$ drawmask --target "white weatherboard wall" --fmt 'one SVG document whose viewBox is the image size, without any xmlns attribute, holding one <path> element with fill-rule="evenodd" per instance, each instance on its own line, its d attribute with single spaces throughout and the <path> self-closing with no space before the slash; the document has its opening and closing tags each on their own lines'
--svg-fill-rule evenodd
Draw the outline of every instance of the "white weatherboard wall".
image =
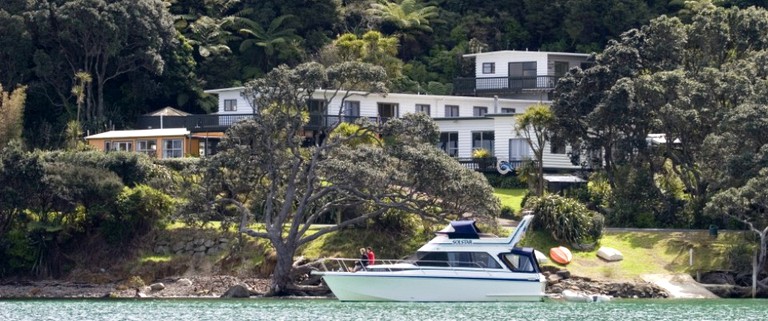
<svg viewBox="0 0 768 321">
<path fill-rule="evenodd" d="M 360 102 L 360 117 L 378 117 L 378 103 L 391 103 L 398 104 L 400 117 L 408 113 L 414 113 L 416 104 L 425 104 L 430 105 L 430 115 L 437 123 L 441 132 L 458 132 L 459 157 L 471 157 L 472 149 L 472 132 L 485 131 L 494 131 L 494 155 L 500 160 L 508 160 L 509 154 L 509 139 L 520 137 L 514 130 L 515 119 L 513 114 L 499 114 L 502 108 L 514 108 L 517 114 L 523 113 L 530 106 L 540 102 L 535 100 L 499 99 L 479 97 L 404 94 L 398 93 L 384 94 L 370 94 L 356 93 L 346 100 Z M 252 107 L 241 95 L 242 87 L 209 90 L 208 93 L 217 94 L 219 98 L 219 110 L 216 114 L 223 115 L 246 114 L 252 113 Z M 546 168 L 578 168 L 571 164 L 566 154 L 550 154 L 550 148 L 546 147 L 544 157 L 544 164 Z M 459 105 L 460 118 L 445 118 L 445 105 Z M 338 115 L 341 102 L 341 96 L 337 96 L 328 106 L 328 115 Z M 237 99 L 237 111 L 223 111 L 224 99 Z M 484 117 L 473 117 L 473 108 L 477 106 L 487 107 L 489 114 Z M 319 91 L 314 94 L 314 99 L 324 99 L 325 92 Z"/>
</svg>

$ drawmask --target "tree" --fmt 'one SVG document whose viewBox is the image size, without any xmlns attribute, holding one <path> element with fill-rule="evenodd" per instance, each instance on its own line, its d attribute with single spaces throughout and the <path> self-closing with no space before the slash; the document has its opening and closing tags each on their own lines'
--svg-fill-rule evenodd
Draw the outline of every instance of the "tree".
<svg viewBox="0 0 768 321">
<path fill-rule="evenodd" d="M 425 6 L 417 0 L 396 0 L 392 2 L 385 0 L 380 0 L 379 3 L 372 3 L 369 12 L 372 16 L 380 22 L 385 22 L 392 23 L 399 31 L 406 32 L 414 30 L 431 32 L 430 19 L 436 18 L 438 14 L 438 8 L 434 6 Z"/>
<path fill-rule="evenodd" d="M 26 96 L 26 87 L 19 87 L 11 92 L 4 91 L 1 83 L 0 86 L 0 151 L 12 140 L 21 138 L 24 111 L 24 107 Z"/>
<path fill-rule="evenodd" d="M 72 84 L 72 80 L 56 76 L 63 74 L 73 75 L 81 71 L 90 74 L 93 78 L 93 82 L 87 86 L 84 115 L 86 120 L 93 121 L 104 118 L 106 105 L 105 94 L 106 85 L 121 76 L 141 70 L 154 74 L 162 74 L 165 62 L 160 53 L 170 49 L 175 38 L 175 32 L 172 19 L 161 0 L 74 0 L 61 3 L 37 0 L 30 5 L 33 10 L 27 13 L 27 26 L 37 37 L 38 50 L 35 54 L 36 74 L 56 92 L 56 98 L 50 99 L 68 108 Z"/>
<path fill-rule="evenodd" d="M 523 114 L 516 116 L 516 120 L 515 129 L 517 133 L 525 138 L 535 157 L 536 185 L 536 195 L 543 196 L 545 185 L 543 174 L 543 153 L 546 146 L 546 142 L 551 138 L 550 128 L 554 122 L 554 115 L 548 105 L 538 104 L 528 107 Z"/>
<path fill-rule="evenodd" d="M 379 23 L 383 31 L 387 34 L 394 35 L 398 37 L 403 46 L 400 52 L 403 59 L 410 59 L 414 57 L 419 53 L 424 51 L 424 44 L 432 41 L 429 37 L 422 37 L 426 33 L 431 33 L 430 21 L 437 18 L 439 10 L 437 6 L 426 5 L 417 0 L 401 0 L 397 1 L 379 0 L 379 3 L 373 3 L 368 11 L 371 16 L 373 21 Z"/>
<path fill-rule="evenodd" d="M 358 62 L 349 62 L 327 68 L 317 63 L 302 64 L 292 70 L 282 65 L 263 77 L 246 84 L 245 97 L 254 103 L 254 119 L 245 120 L 233 126 L 219 145 L 221 151 L 209 159 L 202 185 L 213 187 L 207 199 L 211 205 L 226 206 L 236 209 L 240 222 L 240 231 L 253 237 L 269 239 L 277 254 L 277 263 L 272 275 L 271 295 L 280 295 L 307 288 L 294 285 L 291 278 L 293 258 L 298 248 L 326 234 L 392 211 L 416 214 L 430 220 L 458 217 L 461 213 L 472 212 L 481 218 L 495 215 L 499 207 L 490 187 L 480 175 L 463 167 L 434 146 L 439 133 L 435 124 L 425 115 L 411 115 L 381 125 L 361 120 L 354 131 L 348 130 L 326 137 L 321 143 L 305 148 L 303 137 L 309 123 L 307 100 L 311 97 L 322 99 L 331 111 L 328 120 L 338 119 L 344 112 L 344 101 L 361 92 L 382 92 L 385 75 L 382 68 Z M 335 225 L 307 233 L 312 223 L 324 216 L 340 210 L 353 210 L 356 215 Z M 253 219 L 263 224 L 263 230 L 254 230 L 249 227 Z M 329 122 L 324 131 L 334 133 L 338 123 Z M 383 140 L 367 139 L 373 134 L 383 136 Z M 316 93 L 316 88 L 335 88 Z"/>
<path fill-rule="evenodd" d="M 743 186 L 725 190 L 715 195 L 705 209 L 710 216 L 719 217 L 723 215 L 745 224 L 751 232 L 755 233 L 759 238 L 759 247 L 753 263 L 752 288 L 752 294 L 754 299 L 758 285 L 762 289 L 768 288 L 768 278 L 758 279 L 760 273 L 764 270 L 768 253 L 768 167 L 760 171 L 759 175 L 751 179 Z"/>
<path fill-rule="evenodd" d="M 239 50 L 242 54 L 253 48 L 261 48 L 264 54 L 267 68 L 272 68 L 271 58 L 277 54 L 282 53 L 291 49 L 295 49 L 293 42 L 298 41 L 299 37 L 295 33 L 295 29 L 288 27 L 287 24 L 289 20 L 295 18 L 291 15 L 283 15 L 272 20 L 266 28 L 262 26 L 256 21 L 243 17 L 232 16 L 228 18 L 228 23 L 237 28 L 239 33 L 246 38 L 240 44 Z"/>
<path fill-rule="evenodd" d="M 707 159 L 719 159 L 728 154 L 706 145 L 711 143 L 724 142 L 722 132 L 730 113 L 744 104 L 755 102 L 764 103 L 766 71 L 764 67 L 768 38 L 762 30 L 768 27 L 768 11 L 761 9 L 718 8 L 710 5 L 699 6 L 686 24 L 679 19 L 663 16 L 653 20 L 648 25 L 624 33 L 619 40 L 610 42 L 604 52 L 596 56 L 594 66 L 585 70 L 573 70 L 559 82 L 553 108 L 557 121 L 556 136 L 571 138 L 572 145 L 602 152 L 600 162 L 594 162 L 605 170 L 612 188 L 622 185 L 616 181 L 633 175 L 617 175 L 623 166 L 647 170 L 651 175 L 660 174 L 667 159 L 672 161 L 671 169 L 685 185 L 688 196 L 685 209 L 695 226 L 705 226 L 702 210 L 710 197 L 720 189 L 730 187 L 717 182 L 723 171 L 722 163 L 711 162 Z M 663 133 L 666 142 L 654 146 L 648 145 L 647 136 L 652 133 Z M 738 134 L 731 142 L 753 142 L 751 138 Z M 748 171 L 754 176 L 759 166 Z M 738 147 L 724 143 L 721 147 Z M 749 177 L 741 177 L 742 184 Z"/>
</svg>

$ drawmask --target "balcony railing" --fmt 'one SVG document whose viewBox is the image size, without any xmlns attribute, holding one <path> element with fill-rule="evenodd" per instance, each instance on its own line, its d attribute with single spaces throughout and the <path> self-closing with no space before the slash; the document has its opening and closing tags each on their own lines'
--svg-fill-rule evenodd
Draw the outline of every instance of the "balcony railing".
<svg viewBox="0 0 768 321">
<path fill-rule="evenodd" d="M 523 92 L 525 90 L 553 90 L 559 78 L 559 76 L 544 76 L 514 77 L 493 77 L 471 78 L 457 78 L 454 80 L 453 95 L 461 95 L 478 96 L 498 94 L 515 94 Z"/>
<path fill-rule="evenodd" d="M 191 131 L 214 131 L 225 130 L 230 127 L 235 123 L 240 120 L 253 117 L 253 114 L 212 114 L 208 115 L 169 116 L 159 117 L 161 116 L 139 116 L 137 123 L 138 127 L 142 129 L 177 128 L 185 128 Z"/>
<path fill-rule="evenodd" d="M 140 116 L 137 122 L 138 128 L 143 129 L 176 128 L 185 128 L 193 132 L 210 131 L 224 131 L 240 120 L 254 117 L 254 114 L 213 114 L 209 115 L 169 116 L 159 117 L 161 116 Z M 345 116 L 318 114 L 309 114 L 309 121 L 305 127 L 307 130 L 320 130 L 334 126 L 341 122 L 354 122 L 358 119 L 363 118 L 367 118 L 372 122 L 378 124 L 385 122 L 392 117 L 373 117 L 351 116 Z"/>
</svg>

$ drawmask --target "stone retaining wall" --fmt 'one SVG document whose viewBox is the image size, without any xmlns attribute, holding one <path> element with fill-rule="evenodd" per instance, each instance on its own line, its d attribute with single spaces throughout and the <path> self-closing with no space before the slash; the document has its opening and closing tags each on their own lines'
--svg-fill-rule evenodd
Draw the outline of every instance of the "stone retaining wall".
<svg viewBox="0 0 768 321">
<path fill-rule="evenodd" d="M 166 237 L 158 238 L 155 242 L 153 248 L 153 253 L 160 255 L 187 255 L 195 257 L 211 256 L 220 254 L 222 252 L 229 249 L 233 240 L 225 237 L 215 236 L 188 235 L 173 239 Z"/>
</svg>

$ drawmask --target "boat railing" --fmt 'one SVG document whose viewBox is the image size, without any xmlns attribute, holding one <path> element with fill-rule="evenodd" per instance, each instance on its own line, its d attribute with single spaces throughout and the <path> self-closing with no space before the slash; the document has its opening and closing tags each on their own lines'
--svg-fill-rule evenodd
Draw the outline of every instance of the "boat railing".
<svg viewBox="0 0 768 321">
<path fill-rule="evenodd" d="M 460 261 L 422 260 L 414 260 L 406 259 L 402 260 L 384 259 L 377 259 L 374 265 L 370 265 L 364 266 L 360 264 L 361 259 L 343 258 L 327 258 L 319 260 L 321 271 L 336 272 L 350 272 L 365 271 L 390 272 L 408 270 L 424 271 L 428 270 L 469 271 L 476 271 L 499 272 L 503 270 L 501 267 L 497 268 L 490 268 L 478 262 Z"/>
</svg>

